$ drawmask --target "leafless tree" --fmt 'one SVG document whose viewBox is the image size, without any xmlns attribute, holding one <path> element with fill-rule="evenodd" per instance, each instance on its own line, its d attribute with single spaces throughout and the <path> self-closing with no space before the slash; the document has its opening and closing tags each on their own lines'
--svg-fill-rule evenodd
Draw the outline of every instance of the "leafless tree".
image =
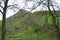
<svg viewBox="0 0 60 40">
<path fill-rule="evenodd" d="M 0 13 L 2 13 L 2 28 L 1 32 L 2 30 L 1 40 L 5 40 L 6 30 L 6 24 L 5 26 L 6 20 L 6 15 L 7 9 L 11 9 L 18 8 L 17 5 L 18 4 L 8 5 L 8 2 L 11 0 L 0 0 L 0 6 L 1 10 L 0 8 Z M 17 0 L 13 0 L 15 1 Z"/>
<path fill-rule="evenodd" d="M 59 21 L 58 17 L 59 17 L 56 13 L 55 7 L 59 9 L 60 9 L 60 7 L 56 4 L 58 3 L 52 0 L 26 0 L 26 2 L 33 1 L 34 4 L 32 8 L 31 7 L 31 11 L 42 5 L 43 9 L 45 6 L 48 10 L 51 17 L 52 15 L 53 24 L 55 27 L 56 28 L 58 37 L 60 38 L 60 33 L 58 25 L 59 25 Z M 51 9 L 52 7 L 53 11 L 52 13 Z M 54 12 L 54 13 L 53 14 L 53 12 Z M 59 40 L 60 40 L 60 39 L 59 38 Z"/>
</svg>

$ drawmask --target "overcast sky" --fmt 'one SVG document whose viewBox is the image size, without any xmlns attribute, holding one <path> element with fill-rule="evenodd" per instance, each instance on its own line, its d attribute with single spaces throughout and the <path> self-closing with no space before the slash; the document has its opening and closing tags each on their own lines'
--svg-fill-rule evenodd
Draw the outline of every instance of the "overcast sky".
<svg viewBox="0 0 60 40">
<path fill-rule="evenodd" d="M 16 12 L 15 13 L 11 10 L 8 10 L 6 16 L 7 18 L 15 14 Z M 24 7 L 24 3 L 21 3 L 25 0 L 18 0 L 18 2 L 16 3 L 21 4 L 19 5 L 21 9 L 22 8 Z M 28 4 L 29 8 L 31 8 L 33 3 L 33 2 L 30 3 L 29 1 Z M 13 2 L 13 0 L 10 0 L 8 4 L 10 4 L 10 6 Z M 60 4 L 60 0 L 53 0 L 55 1 L 59 4 Z M 0 14 L 0 20 L 2 20 L 2 14 Z M 39 11 L 39 8 L 38 9 Z M 28 10 L 28 9 L 27 8 L 27 10 Z"/>
</svg>

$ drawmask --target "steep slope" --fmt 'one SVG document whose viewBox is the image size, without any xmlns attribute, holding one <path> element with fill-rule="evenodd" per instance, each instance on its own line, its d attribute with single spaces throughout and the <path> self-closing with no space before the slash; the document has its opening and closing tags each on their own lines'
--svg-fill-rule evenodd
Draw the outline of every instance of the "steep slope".
<svg viewBox="0 0 60 40">
<path fill-rule="evenodd" d="M 7 17 L 6 24 L 9 25 L 11 25 L 9 24 L 16 20 L 21 18 L 27 14 L 27 13 L 31 13 L 25 10 L 21 10 L 23 9 L 19 10 L 19 12 L 18 12 L 14 15 L 8 18 Z"/>
<path fill-rule="evenodd" d="M 48 11 L 44 11 L 43 13 L 43 11 L 37 12 L 32 13 L 25 10 L 19 10 L 19 12 L 14 15 L 10 17 L 6 20 L 6 29 L 7 27 L 6 31 L 7 29 L 6 36 L 6 40 L 57 40 L 56 36 L 56 32 L 54 31 L 56 31 L 53 25 L 52 24 L 51 26 L 52 22 L 51 18 L 53 18 L 47 14 L 49 14 Z M 38 31 L 39 32 L 35 32 L 36 29 L 40 29 L 36 31 Z M 48 17 L 49 17 L 49 18 L 48 19 Z M 51 25 L 48 25 L 49 24 Z M 46 25 L 46 26 L 45 27 L 45 25 Z"/>
<path fill-rule="evenodd" d="M 18 29 L 22 27 L 24 23 L 24 21 L 28 19 L 29 17 L 30 12 L 26 11 L 21 9 L 20 11 L 19 9 L 19 12 L 12 16 L 7 19 L 6 24 L 7 31 L 12 33 L 13 32 L 14 33 L 16 29 Z"/>
<path fill-rule="evenodd" d="M 20 11 L 18 12 L 14 15 L 8 18 L 7 17 L 6 24 L 6 28 L 8 28 L 16 25 L 23 21 L 27 18 L 28 18 L 28 16 L 30 12 L 29 12 L 25 10 L 21 9 L 22 10 L 18 10 Z M 2 23 L 0 20 L 0 26 L 1 28 L 1 23 Z"/>
<path fill-rule="evenodd" d="M 48 26 L 44 26 L 47 25 L 49 23 L 47 22 L 48 21 L 47 18 L 49 16 L 48 13 L 45 14 L 45 12 L 44 13 L 43 12 L 35 12 L 35 13 L 30 13 L 28 12 L 28 14 L 24 16 L 21 20 L 20 18 L 18 20 L 16 20 L 10 26 L 8 30 L 6 38 L 7 40 L 48 40 L 51 39 L 51 40 L 57 40 L 57 38 L 56 38 L 56 32 L 55 32 L 55 29 L 54 26 L 51 25 L 48 25 Z M 35 30 L 37 28 L 37 29 L 40 29 L 38 30 L 39 32 L 35 33 Z M 50 20 L 49 20 L 50 22 L 49 22 L 50 24 L 52 24 L 52 23 L 50 23 L 50 22 L 53 22 L 51 21 L 51 17 L 49 17 L 50 18 Z M 16 22 L 18 22 L 16 23 Z M 25 12 L 24 12 L 25 13 Z M 27 18 L 26 17 L 27 17 Z M 26 18 L 26 19 L 25 18 Z M 12 26 L 11 26 L 12 25 Z M 43 26 L 42 26 L 43 25 Z"/>
</svg>

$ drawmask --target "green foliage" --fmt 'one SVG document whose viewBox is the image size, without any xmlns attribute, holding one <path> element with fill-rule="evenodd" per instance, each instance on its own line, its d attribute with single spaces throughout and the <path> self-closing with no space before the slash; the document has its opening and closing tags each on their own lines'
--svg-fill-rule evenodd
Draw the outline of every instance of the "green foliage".
<svg viewBox="0 0 60 40">
<path fill-rule="evenodd" d="M 39 33 L 36 33 L 34 32 L 35 30 L 31 25 L 25 26 L 28 27 L 28 29 L 25 30 L 25 27 L 20 28 L 15 30 L 13 34 L 9 33 L 9 35 L 6 34 L 6 40 L 57 40 L 57 38 L 56 37 L 51 37 L 52 34 L 52 30 L 49 30 L 47 32 L 39 31 Z M 25 17 L 22 18 L 18 18 L 9 25 L 7 25 L 7 29 L 11 29 L 12 31 L 13 29 L 10 28 L 15 27 L 16 24 L 18 26 L 18 24 L 22 23 L 22 22 L 28 21 L 28 22 L 26 22 L 26 24 L 24 24 L 24 26 L 29 23 L 28 22 L 31 22 L 33 20 L 33 22 L 34 22 L 40 26 L 44 27 L 45 25 L 49 25 L 52 24 L 52 17 L 48 15 L 45 14 L 42 14 L 39 12 L 31 15 L 30 18 L 28 18 L 29 17 L 29 15 L 26 15 Z M 59 22 L 60 22 L 60 17 L 58 17 L 59 18 Z M 30 19 L 30 21 L 25 19 Z M 0 22 L 0 25 L 2 22 Z M 30 26 L 29 28 L 28 26 Z M 31 18 L 31 19 L 30 18 Z M 31 24 L 32 24 L 32 23 Z M 37 26 L 36 26 L 37 27 Z M 9 31 L 9 30 L 8 30 Z M 0 35 L 1 35 L 1 34 Z"/>
<path fill-rule="evenodd" d="M 18 30 L 12 35 L 8 35 L 6 36 L 6 40 L 51 40 L 49 39 L 54 40 L 58 39 L 54 37 L 54 39 L 51 38 L 51 34 L 50 31 L 44 32 L 40 31 L 40 33 L 36 33 L 34 32 L 34 28 L 31 27 L 26 30 L 23 31 L 25 32 L 20 32 L 20 30 Z"/>
</svg>

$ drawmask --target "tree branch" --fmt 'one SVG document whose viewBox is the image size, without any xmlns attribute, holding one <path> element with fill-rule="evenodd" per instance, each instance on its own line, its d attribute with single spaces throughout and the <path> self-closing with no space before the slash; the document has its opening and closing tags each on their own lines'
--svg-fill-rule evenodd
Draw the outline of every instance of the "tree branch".
<svg viewBox="0 0 60 40">
<path fill-rule="evenodd" d="M 3 10 L 3 7 L 4 6 L 0 5 L 0 6 Z"/>
<path fill-rule="evenodd" d="M 14 7 L 14 5 L 9 5 L 6 7 L 12 7 L 10 6 Z"/>
<path fill-rule="evenodd" d="M 4 13 L 0 10 L 0 11 L 2 14 Z"/>
<path fill-rule="evenodd" d="M 34 8 L 34 4 L 32 10 L 31 11 L 35 9 L 39 6 L 41 6 L 39 5 L 45 1 L 43 1 L 39 0 L 41 1 L 36 3 L 40 3 L 35 7 Z"/>
</svg>

